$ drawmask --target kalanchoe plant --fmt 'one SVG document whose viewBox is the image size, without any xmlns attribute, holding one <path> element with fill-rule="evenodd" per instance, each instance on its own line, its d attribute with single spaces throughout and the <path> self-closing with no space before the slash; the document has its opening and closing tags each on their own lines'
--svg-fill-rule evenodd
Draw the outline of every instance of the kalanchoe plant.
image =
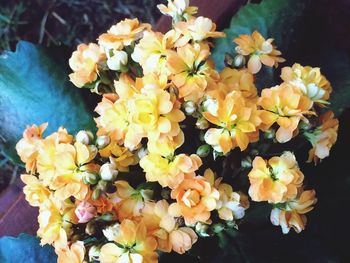
<svg viewBox="0 0 350 263">
<path fill-rule="evenodd" d="M 258 32 L 235 38 L 237 54 L 226 56 L 224 70 L 217 71 L 210 57 L 212 45 L 210 39 L 224 37 L 209 18 L 195 17 L 197 9 L 184 0 L 168 0 L 168 6 L 159 5 L 161 12 L 173 18 L 173 27 L 165 34 L 152 31 L 150 25 L 127 19 L 113 26 L 98 38 L 98 43 L 80 44 L 69 61 L 72 72 L 70 79 L 78 88 L 87 88 L 103 96 L 95 109 L 99 117 L 95 118 L 98 130 L 96 136 L 88 131 L 81 131 L 74 137 L 63 128 L 48 136 L 43 136 L 47 124 L 29 126 L 15 148 L 26 166 L 27 174 L 20 176 L 25 183 L 24 192 L 29 203 L 39 208 L 39 234 L 42 244 L 54 245 L 59 262 L 157 262 L 159 252 L 187 253 L 197 241 L 210 236 L 224 238 L 224 234 L 239 230 L 250 202 L 267 202 L 272 205 L 271 222 L 287 233 L 292 229 L 299 233 L 306 225 L 306 213 L 312 210 L 317 200 L 314 190 L 305 190 L 304 176 L 292 151 L 298 146 L 295 142 L 312 143 L 308 161 L 316 162 L 328 156 L 337 136 L 338 122 L 327 107 L 332 88 L 318 68 L 304 67 L 298 64 L 282 69 L 282 84 L 258 92 L 255 85 L 256 75 L 263 66 L 276 67 L 284 60 L 271 39 L 266 39 Z"/>
</svg>

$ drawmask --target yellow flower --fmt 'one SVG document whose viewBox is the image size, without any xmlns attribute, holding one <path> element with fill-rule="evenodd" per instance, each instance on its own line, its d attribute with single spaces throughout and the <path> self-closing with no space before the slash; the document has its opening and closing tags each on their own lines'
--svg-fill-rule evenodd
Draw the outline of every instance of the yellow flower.
<svg viewBox="0 0 350 263">
<path fill-rule="evenodd" d="M 70 232 L 71 223 L 77 223 L 77 219 L 74 211 L 75 207 L 74 204 L 68 203 L 62 203 L 58 200 L 51 196 L 40 205 L 39 210 L 38 223 L 39 221 L 39 228 L 37 234 L 41 239 L 41 245 L 51 244 L 63 238 L 62 234 L 62 230 L 66 232 Z"/>
<path fill-rule="evenodd" d="M 189 6 L 189 0 L 168 0 L 168 5 L 161 4 L 157 5 L 158 8 L 162 14 L 172 17 L 175 21 L 182 19 L 180 18 L 185 18 L 190 16 L 196 13 L 198 8 L 194 6 Z"/>
<path fill-rule="evenodd" d="M 160 155 L 165 156 L 170 156 L 174 154 L 175 150 L 181 146 L 184 142 L 184 134 L 182 130 L 175 136 L 161 136 L 156 140 L 149 140 L 147 144 L 147 150 L 151 153 Z"/>
<path fill-rule="evenodd" d="M 133 60 L 141 65 L 143 70 L 143 74 L 146 75 L 154 73 L 162 79 L 166 78 L 170 73 L 166 67 L 166 53 L 168 49 L 172 48 L 174 44 L 174 40 L 172 36 L 173 32 L 169 32 L 169 34 L 164 35 L 159 32 L 151 32 L 145 32 L 143 37 L 140 41 L 135 47 L 134 51 L 131 56 Z"/>
<path fill-rule="evenodd" d="M 25 164 L 26 170 L 28 172 L 35 173 L 36 171 L 36 167 L 38 151 L 40 144 L 39 142 L 43 139 L 42 138 L 43 133 L 47 127 L 48 123 L 44 123 L 39 126 L 33 125 L 31 127 L 27 127 L 23 133 L 23 137 L 16 145 L 16 150 L 21 159 Z"/>
<path fill-rule="evenodd" d="M 323 159 L 329 156 L 330 150 L 335 143 L 337 139 L 337 134 L 339 123 L 338 119 L 335 119 L 332 111 L 328 111 L 320 116 L 319 120 L 321 124 L 313 133 L 307 132 L 306 131 L 305 135 L 312 145 L 313 147 L 309 152 L 309 156 L 308 160 L 310 163 L 313 159 L 315 165 L 319 159 Z"/>
<path fill-rule="evenodd" d="M 114 183 L 118 190 L 114 193 L 109 195 L 110 200 L 114 203 L 117 214 L 119 220 L 130 219 L 134 219 L 140 216 L 140 212 L 144 205 L 144 201 L 149 199 L 152 194 L 152 190 L 145 189 L 137 190 L 130 186 L 128 182 L 123 180 L 119 180 Z"/>
<path fill-rule="evenodd" d="M 210 222 L 210 212 L 216 208 L 217 202 L 219 199 L 219 192 L 214 187 L 205 177 L 201 176 L 196 176 L 193 174 L 186 174 L 184 179 L 176 188 L 171 191 L 171 198 L 175 199 L 177 203 L 172 203 L 169 207 L 169 213 L 173 216 L 177 217 L 179 216 L 183 216 L 186 224 L 194 224 L 198 222 L 204 222 L 202 223 Z"/>
<path fill-rule="evenodd" d="M 197 103 L 201 97 L 202 98 L 207 87 L 210 83 L 219 78 L 218 73 L 213 68 L 207 60 L 210 53 L 208 44 L 196 44 L 192 45 L 188 44 L 179 48 L 178 47 L 177 52 L 172 50 L 167 52 L 167 66 L 172 74 L 172 82 L 179 90 L 179 97 L 185 99 L 185 101 L 191 100 Z"/>
<path fill-rule="evenodd" d="M 275 66 L 276 67 L 279 65 L 277 64 L 285 61 L 283 58 L 279 57 L 281 54 L 281 52 L 277 50 L 275 46 L 272 45 L 273 40 L 274 39 L 270 38 L 266 40 L 258 31 L 254 31 L 252 35 L 240 35 L 239 37 L 234 39 L 234 42 L 238 44 L 236 48 L 237 53 L 246 56 L 250 56 L 248 63 L 248 69 L 251 73 L 255 74 L 260 71 L 262 64 L 271 67 Z"/>
<path fill-rule="evenodd" d="M 72 83 L 79 88 L 84 86 L 84 85 L 92 82 L 96 80 L 98 75 L 98 63 L 106 59 L 105 55 L 97 44 L 91 43 L 88 45 L 84 44 L 80 44 L 77 48 L 77 50 L 73 52 L 72 56 L 69 60 L 69 64 L 73 72 L 69 76 Z"/>
<path fill-rule="evenodd" d="M 306 213 L 312 210 L 317 201 L 314 190 L 307 191 L 303 191 L 298 198 L 290 201 L 285 204 L 281 204 L 281 210 L 277 206 L 271 211 L 271 215 L 270 217 L 272 224 L 277 226 L 280 225 L 284 234 L 287 234 L 290 230 L 292 228 L 298 233 L 305 229 L 305 226 L 307 222 Z"/>
<path fill-rule="evenodd" d="M 43 185 L 43 184 L 36 176 L 27 174 L 21 174 L 21 179 L 25 184 L 23 191 L 27 200 L 31 206 L 38 206 L 38 207 L 50 196 L 51 192 L 47 187 Z"/>
<path fill-rule="evenodd" d="M 261 129 L 265 130 L 271 127 L 275 122 L 280 126 L 276 133 L 276 138 L 278 142 L 283 143 L 287 142 L 293 137 L 293 133 L 297 131 L 297 128 L 300 121 L 308 122 L 304 115 L 311 114 L 315 114 L 310 110 L 312 106 L 312 102 L 308 97 L 304 96 L 298 88 L 287 83 L 283 83 L 279 86 L 276 86 L 271 88 L 262 90 L 261 99 L 260 97 L 258 103 L 263 109 L 260 113 L 260 117 L 262 121 Z"/>
<path fill-rule="evenodd" d="M 282 68 L 281 78 L 286 82 L 291 84 L 297 87 L 308 97 L 313 101 L 323 104 L 327 103 L 326 101 L 328 100 L 331 92 L 332 92 L 332 88 L 330 83 L 321 73 L 319 68 L 313 68 L 309 66 L 304 67 L 297 63 L 290 67 L 286 67 Z"/>
<path fill-rule="evenodd" d="M 116 243 L 108 243 L 104 244 L 101 248 L 100 255 L 99 259 L 101 263 L 111 263 L 120 262 L 131 263 L 150 262 L 148 263 L 157 262 L 158 257 L 156 252 L 157 244 L 156 240 L 152 237 L 147 234 L 147 230 L 145 225 L 142 221 L 138 223 L 126 219 L 121 222 L 118 233 L 115 237 L 114 242 Z"/>
<path fill-rule="evenodd" d="M 217 108 L 216 112 L 205 111 L 203 115 L 208 121 L 218 126 L 220 128 L 209 128 L 205 135 L 205 141 L 217 151 L 226 154 L 231 150 L 238 146 L 242 151 L 246 149 L 250 141 L 254 141 L 258 132 L 256 127 L 261 123 L 257 113 L 256 107 L 253 105 L 249 107 L 240 92 L 234 91 L 226 95 L 225 99 L 219 98 L 217 100 Z"/>
<path fill-rule="evenodd" d="M 111 49 L 116 50 L 120 50 L 126 46 L 130 45 L 135 41 L 142 38 L 144 30 L 150 30 L 151 26 L 152 25 L 144 23 L 140 23 L 136 17 L 135 19 L 126 19 L 114 25 L 105 33 L 100 36 L 98 43 L 107 51 Z"/>
<path fill-rule="evenodd" d="M 82 182 L 82 172 L 89 171 L 95 171 L 96 167 L 95 166 L 89 167 L 89 163 L 93 160 L 96 155 L 97 151 L 96 147 L 88 145 L 88 146 L 83 144 L 79 142 L 75 142 L 74 146 L 70 144 L 61 144 L 57 145 L 56 149 L 55 160 L 56 172 L 55 177 L 50 187 L 51 189 L 55 190 L 54 196 L 60 200 L 64 200 L 72 196 L 73 196 L 79 200 L 83 200 L 88 192 L 88 186 Z"/>
<path fill-rule="evenodd" d="M 180 254 L 182 254 L 189 250 L 198 238 L 195 232 L 191 228 L 187 227 L 180 227 L 177 222 L 175 218 L 168 213 L 169 205 L 166 200 L 161 200 L 155 203 L 153 202 L 146 202 L 145 206 L 142 210 L 142 217 L 147 227 L 148 232 L 150 232 L 157 240 L 158 245 L 158 249 L 164 252 L 171 252 L 172 250 Z"/>
<path fill-rule="evenodd" d="M 216 209 L 218 210 L 219 218 L 224 219 L 222 220 L 230 221 L 243 218 L 245 214 L 245 210 L 249 207 L 245 207 L 242 203 L 241 205 L 241 195 L 238 193 L 233 191 L 233 189 L 231 185 L 224 183 L 220 182 L 222 178 L 218 178 L 215 183 L 215 187 L 219 190 L 220 196 Z"/>
<path fill-rule="evenodd" d="M 124 100 L 117 100 L 115 96 L 103 96 L 102 100 L 97 106 L 95 110 L 100 116 L 95 119 L 98 129 L 97 136 L 105 135 L 109 135 L 112 140 L 119 142 L 123 142 L 127 129 L 129 125 L 128 115 L 128 111 Z"/>
<path fill-rule="evenodd" d="M 179 109 L 179 105 L 173 99 L 169 93 L 160 89 L 143 89 L 141 94 L 136 94 L 133 99 L 129 100 L 127 105 L 131 116 L 131 123 L 128 129 L 125 140 L 125 146 L 132 150 L 137 148 L 142 138 L 146 137 L 152 141 L 158 140 L 162 136 L 166 136 L 173 137 L 179 135 L 180 131 L 179 123 L 185 119 L 184 113 Z"/>
<path fill-rule="evenodd" d="M 226 93 L 228 93 L 235 90 L 236 91 L 240 91 L 243 97 L 255 103 L 256 102 L 257 94 L 257 90 L 254 83 L 254 76 L 246 69 L 233 69 L 226 67 L 220 72 L 220 76 L 221 82 L 225 83 L 224 88 L 227 88 Z"/>
<path fill-rule="evenodd" d="M 164 187 L 174 188 L 180 184 L 183 180 L 186 174 L 195 172 L 201 166 L 202 162 L 200 158 L 197 155 L 193 154 L 190 157 L 184 154 L 180 154 L 175 156 L 170 159 L 165 158 L 160 155 L 151 153 L 142 158 L 140 162 L 140 166 L 142 167 L 146 174 L 146 180 L 152 182 L 157 182 Z"/>
<path fill-rule="evenodd" d="M 120 171 L 125 172 L 129 171 L 129 166 L 137 164 L 139 160 L 137 156 L 131 152 L 126 148 L 118 145 L 116 141 L 111 141 L 111 143 L 104 148 L 99 151 L 100 156 L 106 158 L 112 158 L 113 161 L 116 165 L 117 170 Z"/>
<path fill-rule="evenodd" d="M 195 42 L 200 42 L 208 38 L 214 38 L 225 37 L 225 33 L 216 31 L 216 25 L 211 19 L 201 16 L 196 18 L 192 18 L 185 22 L 179 22 L 174 25 L 175 31 L 180 33 L 182 35 L 177 40 L 175 44 L 176 47 L 181 47 L 188 43 L 192 40 Z"/>
<path fill-rule="evenodd" d="M 60 233 L 61 238 L 62 239 L 58 240 L 54 243 L 55 251 L 58 257 L 57 259 L 57 263 L 83 263 L 85 255 L 85 251 L 84 242 L 80 241 L 77 241 L 69 245 L 68 244 L 67 240 L 67 236 L 64 230 L 62 228 L 61 231 L 61 235 Z"/>
<path fill-rule="evenodd" d="M 249 194 L 253 201 L 267 201 L 270 203 L 280 203 L 296 197 L 298 189 L 301 187 L 304 177 L 298 166 L 297 162 L 293 153 L 289 152 L 285 152 L 279 157 L 276 156 L 271 158 L 267 161 L 258 156 L 253 161 L 253 167 L 248 175 L 250 182 Z"/>
</svg>

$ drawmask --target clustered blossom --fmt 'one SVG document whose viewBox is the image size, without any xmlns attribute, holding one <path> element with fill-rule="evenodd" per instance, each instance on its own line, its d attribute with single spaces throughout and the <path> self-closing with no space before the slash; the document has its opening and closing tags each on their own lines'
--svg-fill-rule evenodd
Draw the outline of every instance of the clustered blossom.
<svg viewBox="0 0 350 263">
<path fill-rule="evenodd" d="M 227 63 L 223 70 L 217 71 L 211 58 L 212 38 L 224 37 L 224 33 L 216 31 L 216 24 L 208 18 L 194 16 L 198 8 L 190 6 L 188 0 L 168 0 L 168 4 L 158 6 L 162 13 L 173 18 L 173 27 L 167 33 L 154 32 L 149 24 L 140 23 L 137 19 L 126 19 L 114 25 L 105 33 L 98 37 L 98 43 L 80 44 L 68 62 L 73 72 L 69 77 L 74 86 L 87 88 L 102 96 L 95 109 L 97 132 L 95 137 L 91 132 L 82 130 L 72 137 L 64 127 L 45 137 L 44 132 L 49 124 L 33 125 L 26 129 L 15 147 L 28 172 L 20 177 L 25 184 L 24 193 L 29 204 L 39 208 L 39 228 L 37 233 L 42 243 L 54 245 L 59 262 L 81 263 L 86 262 L 157 262 L 159 252 L 186 254 L 199 239 L 232 228 L 237 228 L 249 207 L 249 198 L 255 202 L 267 202 L 272 205 L 271 222 L 287 234 L 292 227 L 298 233 L 305 228 L 307 212 L 311 211 L 317 201 L 314 190 L 305 190 L 304 177 L 293 152 L 287 151 L 280 154 L 268 154 L 271 147 L 299 139 L 308 140 L 313 147 L 309 152 L 309 161 L 315 162 L 328 156 L 337 138 L 338 121 L 330 110 L 325 111 L 332 89 L 331 85 L 318 68 L 304 67 L 298 64 L 282 68 L 282 84 L 259 91 L 255 84 L 256 75 L 263 65 L 273 67 L 285 61 L 272 43 L 273 39 L 266 39 L 259 32 L 235 37 L 238 66 Z M 249 182 L 248 196 L 236 188 L 236 178 Z M 235 164 L 241 160 L 241 168 Z"/>
</svg>

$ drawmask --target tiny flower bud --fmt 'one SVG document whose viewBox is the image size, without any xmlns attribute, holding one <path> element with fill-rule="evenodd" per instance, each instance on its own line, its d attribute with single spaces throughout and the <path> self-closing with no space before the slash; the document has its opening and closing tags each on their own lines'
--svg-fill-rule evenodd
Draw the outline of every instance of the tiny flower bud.
<svg viewBox="0 0 350 263">
<path fill-rule="evenodd" d="M 207 144 L 203 144 L 205 145 L 201 145 L 197 150 L 196 153 L 198 156 L 203 158 L 208 156 L 210 153 L 210 146 Z"/>
<path fill-rule="evenodd" d="M 109 68 L 109 69 L 118 71 L 122 69 L 122 67 L 126 65 L 128 62 L 128 56 L 126 52 L 124 51 L 114 51 L 112 56 L 107 59 L 107 65 Z"/>
<path fill-rule="evenodd" d="M 202 237 L 207 237 L 210 235 L 206 232 L 208 232 L 209 225 L 199 222 L 195 225 L 195 230 L 198 235 Z"/>
<path fill-rule="evenodd" d="M 234 62 L 234 57 L 229 53 L 225 53 L 224 60 L 225 66 L 229 67 L 233 67 L 232 66 Z"/>
<path fill-rule="evenodd" d="M 209 126 L 209 122 L 204 118 L 199 118 L 196 123 L 197 128 L 202 129 L 207 129 Z"/>
<path fill-rule="evenodd" d="M 85 233 L 91 236 L 92 235 L 96 232 L 96 228 L 95 223 L 94 221 L 91 221 L 87 223 L 85 229 Z"/>
<path fill-rule="evenodd" d="M 268 129 L 270 130 L 266 130 L 263 134 L 264 138 L 268 139 L 272 139 L 275 138 L 275 131 L 272 129 Z"/>
<path fill-rule="evenodd" d="M 118 170 L 116 170 L 116 168 L 114 164 L 108 163 L 106 163 L 102 165 L 100 169 L 100 175 L 102 179 L 102 180 L 109 181 L 115 180 L 118 174 Z"/>
<path fill-rule="evenodd" d="M 100 219 L 104 221 L 109 222 L 114 220 L 114 214 L 112 213 L 107 213 L 109 212 L 102 214 L 100 217 Z"/>
<path fill-rule="evenodd" d="M 233 66 L 236 68 L 242 68 L 244 65 L 245 67 L 246 61 L 244 56 L 239 54 L 240 55 L 235 56 L 233 62 Z"/>
<path fill-rule="evenodd" d="M 104 192 L 106 191 L 107 185 L 108 184 L 107 181 L 101 180 L 98 182 L 97 188 Z"/>
<path fill-rule="evenodd" d="M 148 153 L 148 152 L 147 148 L 143 147 L 141 147 L 137 152 L 137 157 L 138 155 L 139 159 L 141 159 L 147 155 Z"/>
<path fill-rule="evenodd" d="M 244 159 L 242 159 L 241 163 L 241 167 L 244 168 L 251 168 L 252 166 L 252 160 L 250 156 L 245 157 Z"/>
<path fill-rule="evenodd" d="M 89 259 L 90 262 L 97 261 L 99 259 L 100 253 L 100 247 L 95 245 L 91 246 L 88 253 Z"/>
<path fill-rule="evenodd" d="M 82 143 L 86 145 L 89 145 L 93 139 L 94 137 L 92 133 L 93 132 L 83 130 L 79 131 L 76 135 L 76 141 Z"/>
<path fill-rule="evenodd" d="M 222 232 L 224 229 L 225 228 L 223 224 L 219 223 L 215 224 L 212 226 L 212 228 L 213 232 L 218 233 Z"/>
<path fill-rule="evenodd" d="M 102 149 L 105 148 L 108 144 L 109 146 L 110 140 L 109 136 L 99 136 L 98 138 L 97 136 L 96 144 L 99 149 Z"/>
<path fill-rule="evenodd" d="M 82 172 L 82 179 L 84 183 L 85 184 L 89 184 L 93 185 L 97 184 L 98 180 L 99 180 L 99 176 L 97 174 L 88 172 Z"/>
<path fill-rule="evenodd" d="M 101 194 L 101 190 L 98 188 L 97 188 L 93 190 L 92 196 L 93 200 L 95 200 L 99 199 L 99 198 Z"/>
<path fill-rule="evenodd" d="M 84 201 L 79 203 L 75 210 L 75 215 L 76 215 L 78 219 L 78 223 L 86 223 L 96 216 L 97 212 L 95 207 L 91 204 L 88 202 Z"/>
<path fill-rule="evenodd" d="M 187 101 L 183 103 L 183 107 L 186 114 L 188 115 L 192 115 L 196 110 L 196 104 L 192 101 Z"/>
</svg>

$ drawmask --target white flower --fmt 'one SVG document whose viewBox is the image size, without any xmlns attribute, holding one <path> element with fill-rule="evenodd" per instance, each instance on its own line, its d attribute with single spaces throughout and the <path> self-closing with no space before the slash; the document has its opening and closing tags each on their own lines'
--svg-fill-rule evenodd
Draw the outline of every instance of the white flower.
<svg viewBox="0 0 350 263">
<path fill-rule="evenodd" d="M 107 60 L 107 65 L 109 68 L 109 69 L 118 71 L 119 70 L 128 63 L 128 56 L 126 52 L 124 51 L 113 51 L 113 56 L 109 56 Z"/>
</svg>

